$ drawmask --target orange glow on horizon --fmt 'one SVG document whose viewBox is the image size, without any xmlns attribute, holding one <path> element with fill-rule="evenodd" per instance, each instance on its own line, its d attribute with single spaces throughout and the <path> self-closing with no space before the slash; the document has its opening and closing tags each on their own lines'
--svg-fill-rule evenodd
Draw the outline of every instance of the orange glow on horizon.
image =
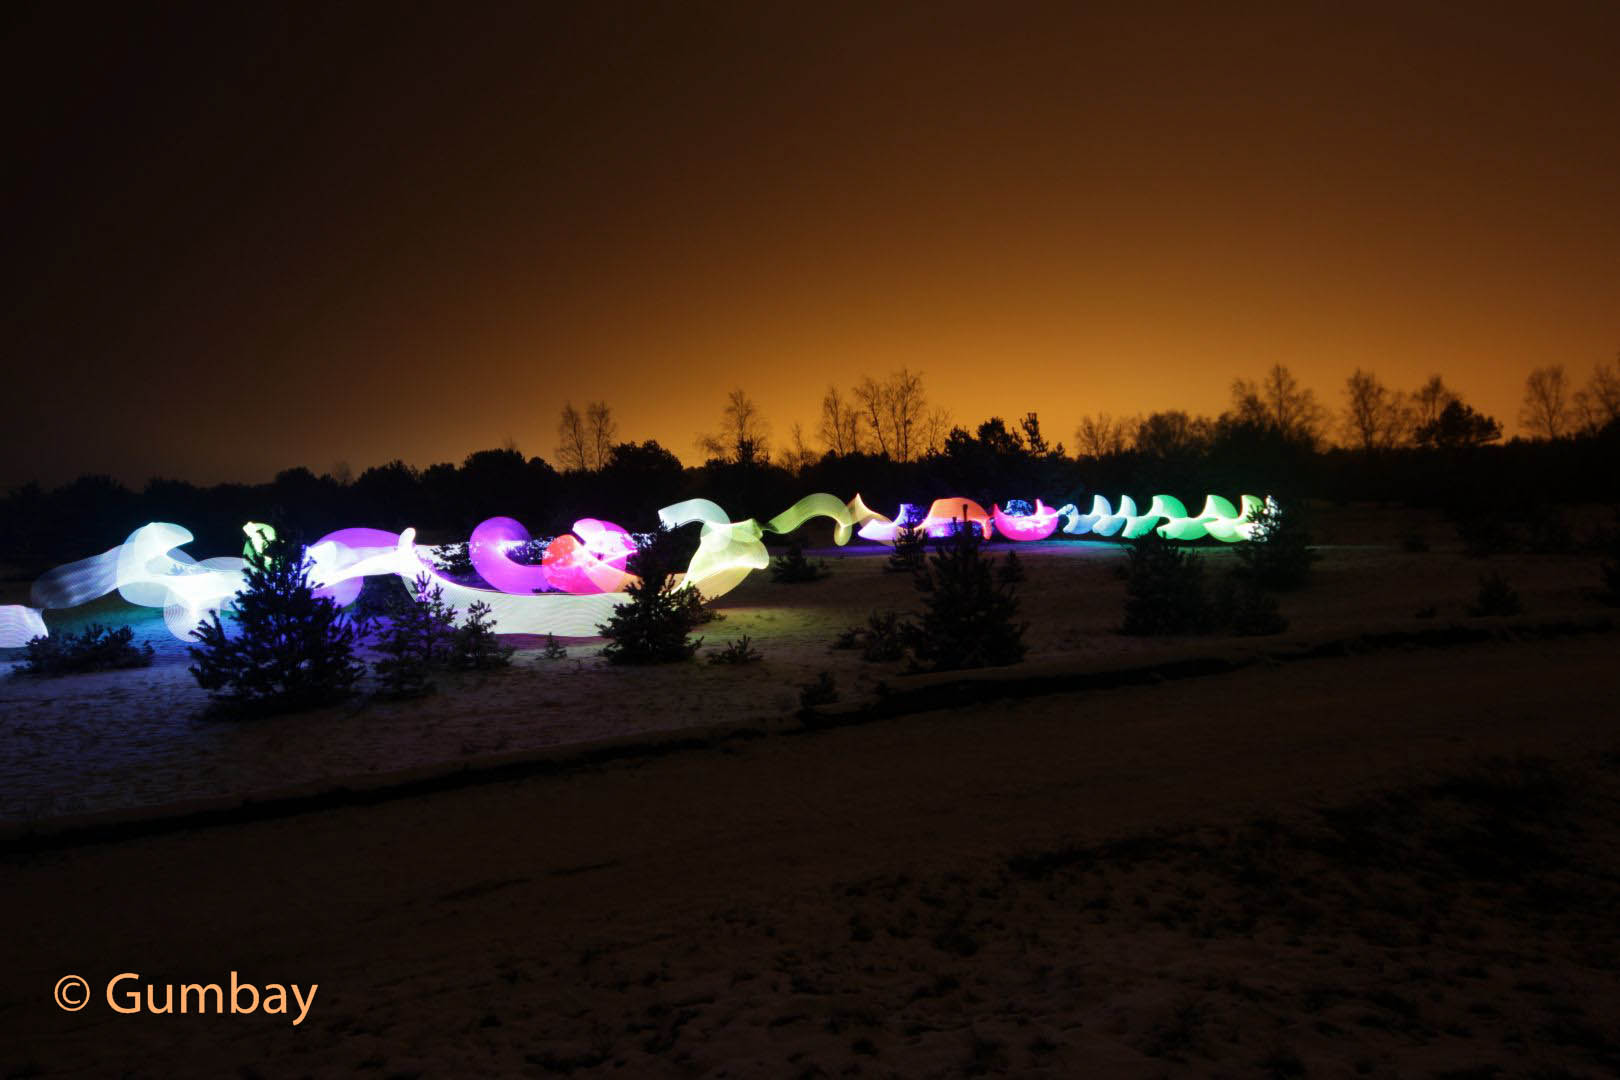
<svg viewBox="0 0 1620 1080">
<path fill-rule="evenodd" d="M 93 29 L 49 11 L 16 32 L 43 101 L 21 118 L 14 259 L 28 277 L 5 318 L 15 401 L 37 403 L 0 435 L 0 486 L 106 471 L 137 485 L 154 473 L 202 481 L 267 479 L 282 467 L 451 462 L 510 441 L 553 462 L 562 403 L 608 402 L 623 440 L 656 440 L 691 465 L 733 386 L 754 397 L 781 448 L 798 422 L 812 447 L 822 393 L 909 367 L 961 425 L 1038 412 L 1048 441 L 1070 447 L 1082 415 L 1224 411 L 1233 381 L 1284 363 L 1332 411 L 1357 367 L 1409 391 L 1436 373 L 1513 436 L 1528 371 L 1561 363 L 1577 386 L 1620 348 L 1620 216 L 1613 212 L 1620 74 L 1606 45 L 1620 37 L 1620 9 L 1501 12 L 1296 12 L 1271 18 L 1189 6 L 1152 15 L 945 3 L 923 13 L 746 9 L 713 15 L 505 12 L 453 29 L 424 12 L 396 11 L 383 31 L 364 12 L 216 11 L 179 30 L 134 10 Z M 51 405 L 71 395 L 71 429 Z"/>
</svg>

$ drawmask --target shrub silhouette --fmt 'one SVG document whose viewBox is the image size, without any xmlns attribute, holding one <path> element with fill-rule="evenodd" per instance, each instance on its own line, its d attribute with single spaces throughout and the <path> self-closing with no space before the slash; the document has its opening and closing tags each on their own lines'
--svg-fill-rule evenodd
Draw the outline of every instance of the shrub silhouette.
<svg viewBox="0 0 1620 1080">
<path fill-rule="evenodd" d="M 1459 513 L 1455 516 L 1454 527 L 1467 555 L 1477 558 L 1485 558 L 1495 554 L 1513 551 L 1518 546 L 1517 539 L 1498 514 L 1468 511 Z"/>
<path fill-rule="evenodd" d="M 553 634 L 547 633 L 546 643 L 542 650 L 542 658 L 549 660 L 557 660 L 566 659 L 568 655 L 567 648 L 557 641 Z"/>
<path fill-rule="evenodd" d="M 1576 549 L 1576 539 L 1566 516 L 1555 507 L 1545 506 L 1531 509 L 1527 529 L 1526 546 L 1533 554 L 1566 554 Z"/>
<path fill-rule="evenodd" d="M 1249 579 L 1236 583 L 1228 579 L 1217 597 L 1215 614 L 1218 622 L 1235 636 L 1265 636 L 1280 633 L 1287 629 L 1288 621 L 1280 613 L 1277 599 Z"/>
<path fill-rule="evenodd" d="M 278 713 L 335 703 L 349 696 L 366 666 L 354 656 L 358 630 L 329 597 L 317 597 L 308 577 L 311 563 L 301 544 L 280 534 L 247 555 L 246 585 L 230 605 L 237 634 L 228 635 L 217 611 L 191 632 L 198 644 L 187 648 L 194 663 L 188 668 L 202 688 L 211 692 L 217 712 L 241 715 Z"/>
<path fill-rule="evenodd" d="M 1518 594 L 1498 571 L 1481 575 L 1475 602 L 1468 609 L 1470 615 L 1478 617 L 1493 616 L 1509 616 L 1519 614 L 1523 611 L 1523 604 Z"/>
<path fill-rule="evenodd" d="M 1021 661 L 1027 649 L 1022 637 L 1028 624 L 1014 622 L 1019 603 L 1013 586 L 995 581 L 996 560 L 982 553 L 983 536 L 976 528 L 962 527 L 941 542 L 915 577 L 916 588 L 924 595 L 924 610 L 919 619 L 906 627 L 905 638 L 917 665 L 936 671 L 1007 665 Z"/>
<path fill-rule="evenodd" d="M 1307 580 L 1311 564 L 1319 557 L 1311 550 L 1312 538 L 1298 508 L 1284 508 L 1269 496 L 1250 518 L 1252 525 L 1250 539 L 1237 545 L 1237 554 L 1245 573 L 1264 589 L 1291 590 L 1301 587 Z"/>
<path fill-rule="evenodd" d="M 801 685 L 799 697 L 802 711 L 807 714 L 812 713 L 819 706 L 836 703 L 839 699 L 835 679 L 829 671 L 822 671 L 814 681 Z"/>
<path fill-rule="evenodd" d="M 1616 526 L 1608 531 L 1604 538 L 1605 554 L 1600 564 L 1599 570 L 1603 586 L 1598 597 L 1603 603 L 1613 606 L 1620 606 L 1620 521 Z"/>
<path fill-rule="evenodd" d="M 674 662 L 691 658 L 703 639 L 692 640 L 688 634 L 701 620 L 706 610 L 697 589 L 675 585 L 671 533 L 663 530 L 629 559 L 627 569 L 639 579 L 628 587 L 629 602 L 616 605 L 609 622 L 597 628 L 608 641 L 601 653 L 614 664 L 644 664 Z"/>
<path fill-rule="evenodd" d="M 895 612 L 879 613 L 874 611 L 869 617 L 867 628 L 862 633 L 862 658 L 870 662 L 891 662 L 903 659 L 905 648 L 905 627 Z"/>
<path fill-rule="evenodd" d="M 1212 622 L 1212 612 L 1205 592 L 1202 560 L 1151 531 L 1131 542 L 1126 569 L 1127 596 L 1121 632 L 1129 635 L 1152 636 L 1208 631 Z"/>
<path fill-rule="evenodd" d="M 745 634 L 731 642 L 723 649 L 709 656 L 709 663 L 715 665 L 739 665 L 763 660 L 762 654 L 752 648 L 751 639 Z"/>
<path fill-rule="evenodd" d="M 91 623 L 78 633 L 65 633 L 55 636 L 37 636 L 25 643 L 25 665 L 15 670 L 19 676 L 46 677 L 149 666 L 155 653 L 150 643 L 137 648 L 133 643 L 133 629 L 128 626 L 110 628 L 98 623 Z"/>
<path fill-rule="evenodd" d="M 850 627 L 840 632 L 832 645 L 834 649 L 861 649 L 864 661 L 885 662 L 902 659 L 905 654 L 905 627 L 897 613 L 873 611 L 866 626 Z"/>
<path fill-rule="evenodd" d="M 431 550 L 435 564 L 441 573 L 455 579 L 471 579 L 477 576 L 475 568 L 471 560 L 469 542 L 461 541 L 437 547 Z"/>
<path fill-rule="evenodd" d="M 712 607 L 699 590 L 692 588 L 684 588 L 676 590 L 676 597 L 685 616 L 693 627 L 706 624 L 725 621 L 726 616 Z M 677 564 L 671 562 L 671 567 Z"/>
<path fill-rule="evenodd" d="M 805 557 L 802 540 L 795 539 L 790 545 L 786 553 L 775 558 L 771 563 L 770 572 L 773 581 L 784 583 L 805 583 L 817 581 L 828 576 L 829 572 L 824 559 L 812 562 Z"/>
</svg>

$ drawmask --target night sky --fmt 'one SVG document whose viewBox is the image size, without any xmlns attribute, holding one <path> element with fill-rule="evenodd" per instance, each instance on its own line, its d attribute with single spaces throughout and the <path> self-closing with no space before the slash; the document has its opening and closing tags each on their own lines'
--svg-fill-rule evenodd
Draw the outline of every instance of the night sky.
<svg viewBox="0 0 1620 1080">
<path fill-rule="evenodd" d="M 1259 17 L 1222 5 L 1120 5 L 1153 13 L 1097 14 L 1066 4 L 813 4 L 431 7 L 423 5 L 8 5 L 0 12 L 7 152 L 3 160 L 5 401 L 0 486 L 106 471 L 124 479 L 262 480 L 288 465 L 430 464 L 508 441 L 551 460 L 562 401 L 607 400 L 628 440 L 656 439 L 691 463 L 733 385 L 750 391 L 781 441 L 797 419 L 811 432 L 824 388 L 909 365 L 960 423 L 1037 411 L 1055 441 L 1089 411 L 1222 410 L 1232 380 L 1284 362 L 1331 406 L 1357 365 L 1407 389 L 1436 372 L 1513 432 L 1528 369 L 1561 362 L 1578 383 L 1620 347 L 1620 3 L 1332 7 Z"/>
</svg>

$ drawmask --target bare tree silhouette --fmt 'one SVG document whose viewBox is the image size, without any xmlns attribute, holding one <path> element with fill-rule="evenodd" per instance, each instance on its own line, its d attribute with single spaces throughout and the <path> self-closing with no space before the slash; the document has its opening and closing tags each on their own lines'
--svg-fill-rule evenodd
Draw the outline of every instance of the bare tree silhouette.
<svg viewBox="0 0 1620 1080">
<path fill-rule="evenodd" d="M 1358 369 L 1346 380 L 1345 393 L 1346 400 L 1343 425 L 1348 442 L 1366 452 L 1391 448 L 1405 442 L 1412 427 L 1412 411 L 1402 394 L 1387 387 L 1372 373 Z"/>
<path fill-rule="evenodd" d="M 711 457 L 741 464 L 763 464 L 769 460 L 768 427 L 752 398 L 740 387 L 729 392 L 723 411 L 720 431 L 716 434 L 700 436 L 697 441 L 700 448 Z"/>
<path fill-rule="evenodd" d="M 588 467 L 597 471 L 605 465 L 617 437 L 618 425 L 609 406 L 604 402 L 590 402 L 587 411 L 587 448 L 590 457 Z"/>
<path fill-rule="evenodd" d="M 1326 415 L 1311 389 L 1302 387 L 1286 367 L 1277 363 L 1257 383 L 1238 378 L 1232 385 L 1233 410 L 1238 419 L 1274 430 L 1290 440 L 1314 446 L 1320 441 Z"/>
<path fill-rule="evenodd" d="M 1620 419 L 1620 365 L 1612 366 L 1599 363 L 1586 387 L 1576 393 L 1574 399 L 1576 411 L 1580 418 L 1582 428 L 1589 433 L 1595 433 L 1608 424 Z"/>
<path fill-rule="evenodd" d="M 868 375 L 854 390 L 853 394 L 877 444 L 878 453 L 897 461 L 913 460 L 941 442 L 949 428 L 949 414 L 942 410 L 929 411 L 921 374 L 902 368 L 880 383 Z"/>
<path fill-rule="evenodd" d="M 829 385 L 822 402 L 820 420 L 817 431 L 817 436 L 830 452 L 840 455 L 859 453 L 862 448 L 862 429 L 865 422 L 856 402 L 844 400 L 836 386 Z"/>
<path fill-rule="evenodd" d="M 587 469 L 590 442 L 583 419 L 578 411 L 568 401 L 561 411 L 557 429 L 559 442 L 557 448 L 558 461 L 566 472 Z"/>
<path fill-rule="evenodd" d="M 1548 439 L 1557 439 L 1568 433 L 1570 425 L 1570 413 L 1568 388 L 1563 365 L 1551 365 L 1534 369 L 1527 378 L 1526 388 L 1519 420 L 1533 435 Z"/>
<path fill-rule="evenodd" d="M 1083 417 L 1075 433 L 1078 448 L 1085 457 L 1100 458 L 1122 453 L 1134 442 L 1139 419 L 1122 417 L 1117 419 L 1107 412 Z"/>
</svg>

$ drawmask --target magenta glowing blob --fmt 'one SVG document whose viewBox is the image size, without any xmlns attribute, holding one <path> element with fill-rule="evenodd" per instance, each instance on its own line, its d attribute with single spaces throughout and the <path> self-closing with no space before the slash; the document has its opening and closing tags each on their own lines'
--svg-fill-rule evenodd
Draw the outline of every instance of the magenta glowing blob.
<svg viewBox="0 0 1620 1080">
<path fill-rule="evenodd" d="M 521 523 L 510 517 L 492 517 L 481 522 L 472 532 L 468 545 L 468 556 L 478 574 L 490 585 L 499 591 L 512 594 L 530 594 L 547 590 L 548 583 L 547 575 L 541 566 L 519 563 L 511 557 L 510 552 L 531 543 L 532 537 Z"/>
<path fill-rule="evenodd" d="M 614 523 L 592 518 L 585 518 L 574 522 L 573 533 L 581 540 L 592 555 L 619 570 L 624 570 L 630 557 L 637 549 L 634 541 L 624 528 Z"/>
<path fill-rule="evenodd" d="M 1055 530 L 1059 520 L 1059 512 L 1046 506 L 1037 498 L 1033 512 L 1026 515 L 1013 515 L 1005 513 L 998 504 L 993 507 L 992 515 L 996 532 L 1010 540 L 1027 542 L 1047 539 Z"/>
<path fill-rule="evenodd" d="M 588 518 L 574 522 L 574 533 L 561 535 L 551 542 L 542 561 L 542 569 L 551 588 L 577 595 L 621 592 L 633 577 L 625 570 L 629 557 L 637 549 L 627 531 L 614 523 Z"/>
</svg>

